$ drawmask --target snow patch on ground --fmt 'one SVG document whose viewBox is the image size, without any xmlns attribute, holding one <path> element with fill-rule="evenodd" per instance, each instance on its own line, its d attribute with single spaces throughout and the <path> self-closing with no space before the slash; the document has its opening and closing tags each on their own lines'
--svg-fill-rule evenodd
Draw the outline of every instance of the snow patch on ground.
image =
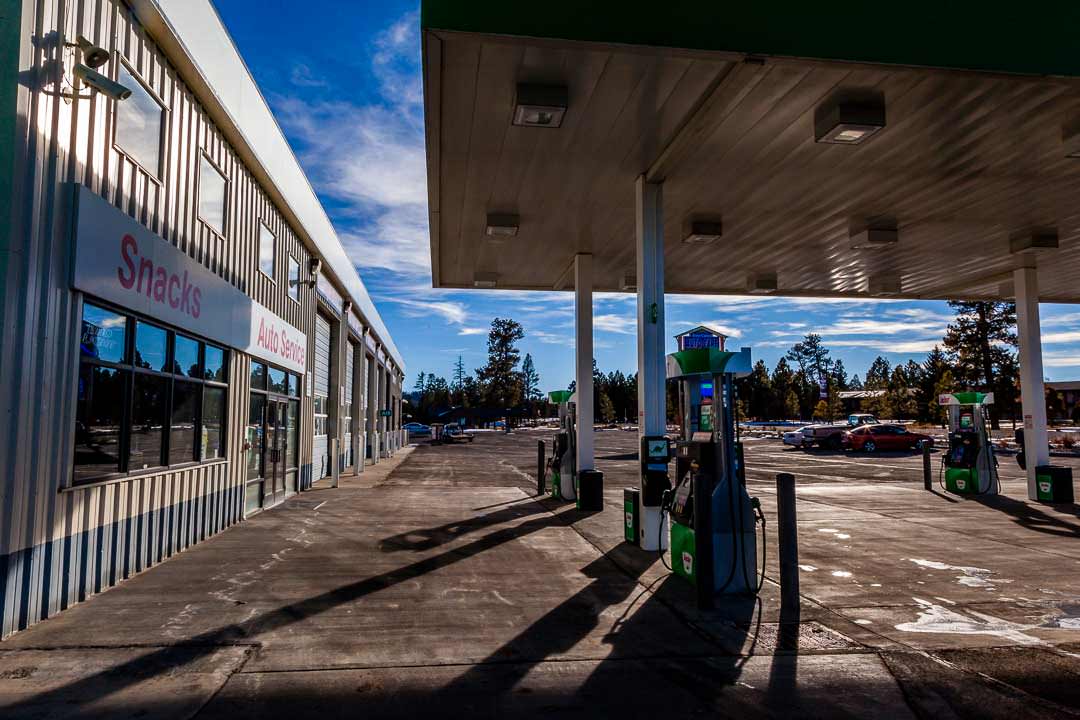
<svg viewBox="0 0 1080 720">
<path fill-rule="evenodd" d="M 1042 640 L 1026 633 L 1040 625 L 1024 625 L 1004 620 L 969 609 L 967 615 L 920 598 L 913 598 L 920 608 L 917 621 L 895 625 L 896 629 L 905 632 L 971 635 L 991 635 L 1017 644 L 1028 645 L 1042 644 Z"/>
<path fill-rule="evenodd" d="M 1009 583 L 1013 580 L 1001 579 L 991 579 L 992 571 L 987 569 L 969 566 L 957 566 L 930 560 L 909 558 L 910 562 L 922 567 L 937 570 L 948 570 L 961 572 L 956 577 L 958 583 L 968 587 L 992 588 L 996 584 Z"/>
</svg>

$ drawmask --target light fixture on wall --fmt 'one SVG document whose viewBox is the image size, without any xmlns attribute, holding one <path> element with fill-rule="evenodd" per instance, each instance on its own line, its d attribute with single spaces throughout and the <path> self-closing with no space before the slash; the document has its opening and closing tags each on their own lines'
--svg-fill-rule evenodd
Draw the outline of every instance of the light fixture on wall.
<svg viewBox="0 0 1080 720">
<path fill-rule="evenodd" d="M 481 288 L 495 288 L 497 285 L 499 277 L 498 273 L 492 272 L 476 272 L 474 275 L 474 287 Z"/>
<path fill-rule="evenodd" d="M 713 242 L 719 239 L 722 235 L 722 223 L 719 221 L 691 221 L 689 232 L 683 238 L 683 243 L 694 244 L 704 244 Z"/>
<path fill-rule="evenodd" d="M 856 145 L 865 141 L 885 127 L 886 117 L 884 97 L 879 93 L 856 91 L 848 91 L 835 96 L 818 107 L 815 113 L 815 140 L 819 143 L 849 145 Z"/>
<path fill-rule="evenodd" d="M 110 58 L 110 54 L 108 50 L 102 47 L 95 45 L 83 35 L 77 35 L 75 43 L 68 43 L 68 47 L 75 47 L 79 48 L 82 54 L 82 62 L 91 68 L 97 68 L 102 66 L 108 62 Z"/>
<path fill-rule="evenodd" d="M 520 83 L 516 86 L 515 105 L 512 123 L 517 126 L 548 128 L 557 128 L 561 126 L 568 108 L 568 92 L 566 86 Z"/>
<path fill-rule="evenodd" d="M 517 214 L 501 213 L 487 213 L 485 234 L 490 237 L 497 238 L 512 237 L 516 236 L 519 230 L 519 218 Z"/>
</svg>

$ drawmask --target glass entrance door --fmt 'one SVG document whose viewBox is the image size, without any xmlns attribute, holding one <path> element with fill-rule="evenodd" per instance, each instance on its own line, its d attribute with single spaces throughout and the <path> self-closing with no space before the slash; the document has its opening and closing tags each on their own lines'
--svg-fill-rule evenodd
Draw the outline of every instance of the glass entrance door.
<svg viewBox="0 0 1080 720">
<path fill-rule="evenodd" d="M 290 446 L 288 428 L 288 402 L 271 400 L 268 406 L 266 435 L 267 439 L 267 459 L 265 467 L 264 506 L 271 506 L 285 499 L 285 476 L 290 455 Z"/>
</svg>

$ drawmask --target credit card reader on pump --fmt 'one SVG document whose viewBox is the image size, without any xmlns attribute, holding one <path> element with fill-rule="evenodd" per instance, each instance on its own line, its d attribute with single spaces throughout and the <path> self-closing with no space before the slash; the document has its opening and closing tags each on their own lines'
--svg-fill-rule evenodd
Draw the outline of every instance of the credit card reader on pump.
<svg viewBox="0 0 1080 720">
<path fill-rule="evenodd" d="M 714 348 L 682 350 L 667 357 L 667 379 L 678 383 L 682 434 L 676 445 L 675 488 L 665 494 L 663 506 L 670 516 L 669 545 L 673 572 L 696 585 L 699 608 L 713 607 L 715 596 L 722 593 L 755 593 L 760 589 L 756 527 L 759 519 L 764 533 L 764 519 L 757 500 L 748 496 L 742 464 L 741 444 L 737 438 L 735 379 L 751 372 L 751 353 L 749 347 L 734 353 Z"/>
<path fill-rule="evenodd" d="M 993 451 L 990 435 L 990 422 L 987 406 L 994 403 L 993 393 L 961 392 L 939 395 L 939 404 L 946 407 L 948 414 L 949 438 L 948 450 L 942 459 L 945 490 L 954 494 L 977 495 L 997 493 L 998 487 L 997 461 Z"/>
</svg>

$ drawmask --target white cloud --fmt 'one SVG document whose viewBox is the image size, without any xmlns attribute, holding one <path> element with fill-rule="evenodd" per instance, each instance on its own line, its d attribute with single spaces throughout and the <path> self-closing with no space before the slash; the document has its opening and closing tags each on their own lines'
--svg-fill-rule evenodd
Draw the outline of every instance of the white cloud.
<svg viewBox="0 0 1080 720">
<path fill-rule="evenodd" d="M 1060 344 L 1080 342 L 1080 331 L 1067 331 L 1045 334 L 1041 335 L 1042 344 Z"/>
<path fill-rule="evenodd" d="M 832 324 L 813 331 L 823 336 L 866 335 L 894 335 L 904 333 L 916 332 L 924 336 L 933 333 L 943 337 L 947 326 L 933 327 L 928 327 L 909 321 L 898 321 L 867 319 L 842 319 Z"/>
<path fill-rule="evenodd" d="M 936 346 L 941 346 L 941 338 L 930 338 L 904 341 L 887 339 L 881 340 L 872 338 L 865 340 L 829 340 L 826 345 L 832 347 L 846 347 L 870 349 L 885 353 L 893 353 L 912 354 L 929 352 Z"/>
<path fill-rule="evenodd" d="M 326 87 L 328 84 L 326 80 L 320 77 L 314 75 L 310 67 L 302 63 L 298 63 L 292 69 L 290 75 L 290 82 L 294 85 L 300 87 Z"/>
<path fill-rule="evenodd" d="M 448 322 L 457 325 L 465 323 L 468 318 L 468 311 L 463 303 L 452 301 L 419 300 L 400 297 L 381 297 L 381 301 L 399 304 L 405 307 L 404 313 L 412 317 L 424 317 L 429 316 L 433 313 L 440 316 Z M 473 334 L 471 333 L 459 333 L 463 334 Z"/>
<path fill-rule="evenodd" d="M 343 204 L 336 215 L 355 219 L 355 223 L 338 233 L 349 256 L 361 268 L 380 268 L 415 276 L 430 274 L 430 259 L 426 186 L 426 163 L 422 123 L 422 96 L 419 67 L 419 26 L 415 12 L 405 15 L 377 37 L 372 48 L 371 66 L 380 88 L 381 100 L 363 106 L 347 101 L 308 101 L 295 97 L 274 97 L 275 114 L 292 139 L 298 141 L 300 159 L 320 194 Z M 310 86 L 318 81 L 298 65 L 293 78 L 296 84 Z"/>
<path fill-rule="evenodd" d="M 593 316 L 593 325 L 594 329 L 602 332 L 606 332 L 631 335 L 636 333 L 636 329 L 637 321 L 635 316 L 629 316 L 609 314 L 602 314 Z"/>
<path fill-rule="evenodd" d="M 459 329 L 458 335 L 462 336 L 483 335 L 488 333 L 490 331 L 486 328 L 482 328 L 464 327 Z"/>
<path fill-rule="evenodd" d="M 1044 367 L 1056 368 L 1067 367 L 1080 367 L 1080 354 L 1073 352 L 1060 352 L 1056 353 L 1045 353 L 1043 357 L 1043 363 Z"/>
</svg>

